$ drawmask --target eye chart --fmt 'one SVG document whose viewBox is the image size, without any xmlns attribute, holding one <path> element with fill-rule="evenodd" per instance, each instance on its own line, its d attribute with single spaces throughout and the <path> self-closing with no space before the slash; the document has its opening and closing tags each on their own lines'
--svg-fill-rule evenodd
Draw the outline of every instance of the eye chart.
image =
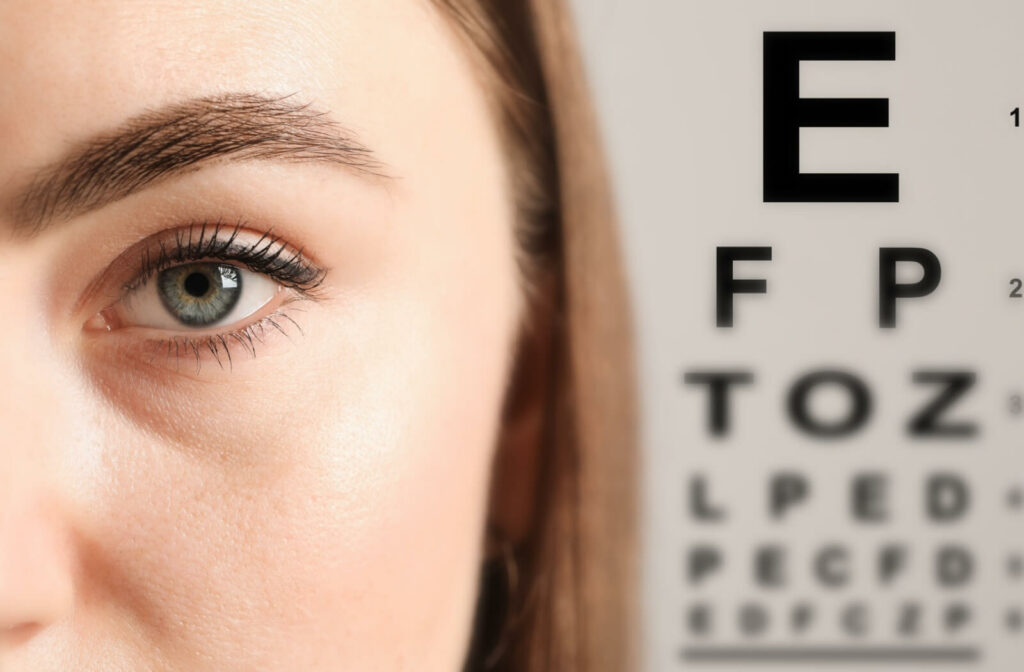
<svg viewBox="0 0 1024 672">
<path fill-rule="evenodd" d="M 1010 1 L 803 2 L 684 0 L 677 3 L 641 2 L 617 29 L 636 44 L 633 64 L 619 66 L 615 101 L 597 76 L 623 201 L 640 321 L 647 460 L 645 494 L 646 667 L 651 670 L 895 670 L 956 669 L 1007 672 L 1024 669 L 1024 125 L 1024 3 Z"/>
</svg>

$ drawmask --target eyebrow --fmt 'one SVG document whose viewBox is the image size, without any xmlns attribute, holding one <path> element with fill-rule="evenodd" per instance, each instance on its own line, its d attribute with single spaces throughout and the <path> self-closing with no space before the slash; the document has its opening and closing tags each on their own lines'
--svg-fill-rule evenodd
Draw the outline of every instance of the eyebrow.
<svg viewBox="0 0 1024 672">
<path fill-rule="evenodd" d="M 203 164 L 219 157 L 234 160 L 272 160 L 337 164 L 371 176 L 384 176 L 383 168 L 370 151 L 325 113 L 295 99 L 294 95 L 271 97 L 246 92 L 193 99 L 145 112 L 126 121 L 114 131 L 100 134 L 75 146 L 65 157 L 35 173 L 13 201 L 12 219 L 16 233 L 35 235 L 55 223 L 102 207 L 174 175 L 199 168 Z"/>
</svg>

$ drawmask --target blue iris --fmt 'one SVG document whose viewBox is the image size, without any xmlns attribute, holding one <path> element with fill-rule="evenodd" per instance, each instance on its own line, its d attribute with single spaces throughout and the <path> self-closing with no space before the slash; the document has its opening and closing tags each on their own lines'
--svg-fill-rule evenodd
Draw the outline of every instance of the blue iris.
<svg viewBox="0 0 1024 672">
<path fill-rule="evenodd" d="M 238 302 L 242 288 L 242 279 L 239 270 L 233 266 L 216 263 L 195 263 L 173 267 L 160 272 L 157 278 L 157 290 L 163 305 L 181 324 L 192 327 L 201 327 L 213 325 L 227 317 Z"/>
</svg>

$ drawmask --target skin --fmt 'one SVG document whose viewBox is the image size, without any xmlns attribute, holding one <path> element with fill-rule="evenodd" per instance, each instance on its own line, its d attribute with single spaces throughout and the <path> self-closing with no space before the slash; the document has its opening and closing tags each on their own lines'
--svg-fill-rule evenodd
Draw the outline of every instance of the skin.
<svg viewBox="0 0 1024 672">
<path fill-rule="evenodd" d="M 501 410 L 521 311 L 509 194 L 493 119 L 467 53 L 444 20 L 426 0 L 327 0 L 317 1 L 0 0 L 0 312 L 4 317 L 0 354 L 0 665 L 3 672 L 87 670 L 459 670 L 469 638 L 487 507 L 490 468 L 503 430 Z M 374 177 L 338 166 L 281 161 L 214 161 L 63 221 L 34 238 L 14 235 L 11 201 L 39 167 L 50 165 L 83 138 L 115 129 L 147 109 L 226 91 L 293 94 L 328 114 L 374 152 L 388 176 Z M 257 236 L 268 228 L 329 270 L 318 298 L 284 306 L 298 325 L 270 331 L 251 355 L 236 346 L 229 368 L 208 357 L 152 355 L 153 330 L 124 325 L 112 331 L 86 328 L 131 279 L 129 248 L 169 229 L 216 218 L 244 224 Z"/>
</svg>

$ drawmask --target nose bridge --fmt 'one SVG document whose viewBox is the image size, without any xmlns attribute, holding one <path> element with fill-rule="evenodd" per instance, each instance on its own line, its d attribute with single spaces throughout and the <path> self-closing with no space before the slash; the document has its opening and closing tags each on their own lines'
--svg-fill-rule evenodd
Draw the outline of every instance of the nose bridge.
<svg viewBox="0 0 1024 672">
<path fill-rule="evenodd" d="M 44 278 L 45 264 L 38 255 L 7 247 L 0 242 L 0 453 L 7 453 L 8 459 L 15 459 L 17 454 L 29 451 L 39 455 L 39 449 L 53 441 L 59 422 L 55 409 L 58 394 L 59 367 L 47 315 Z"/>
<path fill-rule="evenodd" d="M 62 512 L 61 474 L 51 457 L 56 454 L 46 442 L 54 437 L 51 431 L 41 427 L 53 427 L 52 423 L 22 423 L 5 413 L 2 417 L 4 442 L 0 444 L 0 652 L 12 642 L 16 643 L 56 622 L 69 613 L 73 605 L 74 588 L 70 550 L 70 522 Z M 18 423 L 14 432 L 8 434 L 5 429 Z"/>
<path fill-rule="evenodd" d="M 0 650 L 15 632 L 20 636 L 51 624 L 69 610 L 72 590 L 68 561 L 67 534 L 60 512 L 59 459 L 72 436 L 61 436 L 70 421 L 61 401 L 61 368 L 48 327 L 39 264 L 7 250 L 0 250 Z"/>
</svg>

